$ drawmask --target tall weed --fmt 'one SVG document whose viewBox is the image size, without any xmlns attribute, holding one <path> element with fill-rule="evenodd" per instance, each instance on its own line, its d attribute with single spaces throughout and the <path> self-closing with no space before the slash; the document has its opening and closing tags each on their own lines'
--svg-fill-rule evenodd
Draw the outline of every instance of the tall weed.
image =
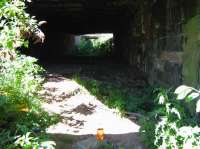
<svg viewBox="0 0 200 149">
<path fill-rule="evenodd" d="M 37 60 L 35 58 L 23 56 L 24 55 L 18 55 L 14 61 L 10 60 L 2 61 L 0 64 L 0 94 L 1 92 L 0 100 L 1 98 L 0 104 L 1 102 L 0 106 L 2 109 L 5 105 L 9 105 L 13 109 L 8 109 L 8 106 L 6 110 L 11 110 L 19 107 L 16 106 L 25 106 L 20 108 L 28 108 L 32 110 L 36 109 L 39 104 L 39 99 L 38 92 L 41 88 L 41 84 L 43 80 L 40 74 L 41 74 L 43 70 L 40 66 L 36 64 Z"/>
</svg>

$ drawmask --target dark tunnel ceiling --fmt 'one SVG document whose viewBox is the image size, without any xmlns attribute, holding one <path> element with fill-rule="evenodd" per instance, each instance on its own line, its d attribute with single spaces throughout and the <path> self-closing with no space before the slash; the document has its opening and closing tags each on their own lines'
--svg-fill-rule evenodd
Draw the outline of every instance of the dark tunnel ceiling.
<svg viewBox="0 0 200 149">
<path fill-rule="evenodd" d="M 129 7 L 132 6 L 134 0 L 32 0 L 29 6 L 29 10 L 32 14 L 37 16 L 39 20 L 45 20 L 48 22 L 45 28 L 56 31 L 62 31 L 75 33 L 110 32 L 114 32 L 120 28 L 130 16 Z M 133 7 L 130 9 L 134 10 Z"/>
</svg>

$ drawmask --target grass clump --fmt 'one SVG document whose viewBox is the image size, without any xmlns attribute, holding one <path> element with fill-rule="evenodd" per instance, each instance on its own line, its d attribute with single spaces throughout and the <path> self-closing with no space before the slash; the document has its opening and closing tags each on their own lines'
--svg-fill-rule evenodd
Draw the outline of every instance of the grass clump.
<svg viewBox="0 0 200 149">
<path fill-rule="evenodd" d="M 152 92 L 152 88 L 145 88 L 141 90 L 142 89 L 131 89 L 125 88 L 121 86 L 115 86 L 114 84 L 108 83 L 103 82 L 92 79 L 84 79 L 79 76 L 81 75 L 74 75 L 72 78 L 78 83 L 86 88 L 91 94 L 95 96 L 101 101 L 109 107 L 112 108 L 116 108 L 122 113 L 129 111 L 127 112 L 137 112 L 144 113 L 151 110 L 152 107 L 153 109 L 154 104 L 151 99 L 153 95 Z"/>
</svg>

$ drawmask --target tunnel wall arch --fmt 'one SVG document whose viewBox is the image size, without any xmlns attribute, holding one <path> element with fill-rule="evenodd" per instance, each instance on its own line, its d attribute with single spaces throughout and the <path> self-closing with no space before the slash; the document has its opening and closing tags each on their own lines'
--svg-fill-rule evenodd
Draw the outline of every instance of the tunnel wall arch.
<svg viewBox="0 0 200 149">
<path fill-rule="evenodd" d="M 193 17 L 199 15 L 200 6 L 198 0 L 187 1 L 181 0 L 173 1 L 175 0 L 144 0 L 139 2 L 135 1 L 123 3 L 108 5 L 111 1 L 102 1 L 97 5 L 88 1 L 83 1 L 87 4 L 78 1 L 71 7 L 72 2 L 70 1 L 65 3 L 65 8 L 51 4 L 50 0 L 46 0 L 50 6 L 48 9 L 41 9 L 41 7 L 45 7 L 45 5 L 39 4 L 37 0 L 35 0 L 35 6 L 32 7 L 32 12 L 36 14 L 40 20 L 45 18 L 49 24 L 43 29 L 47 32 L 57 33 L 58 36 L 62 37 L 63 32 L 81 33 L 110 32 L 114 32 L 114 41 L 115 49 L 113 52 L 116 58 L 123 60 L 126 64 L 133 65 L 137 67 L 147 74 L 148 79 L 151 84 L 160 84 L 169 86 L 176 86 L 184 83 L 188 85 L 198 85 L 200 82 L 197 67 L 192 69 L 195 75 L 187 75 L 187 71 L 191 69 L 186 64 L 187 58 L 185 59 L 184 55 L 192 56 L 192 52 L 188 51 L 187 45 L 192 43 L 186 42 L 195 37 L 186 35 L 189 33 L 184 30 L 185 26 L 190 22 Z M 200 33 L 199 28 L 194 32 Z M 197 58 L 197 63 L 199 63 L 199 58 Z M 200 53 L 197 49 L 196 54 Z M 54 2 L 59 3 L 59 0 Z M 198 47 L 198 42 L 195 43 Z"/>
</svg>

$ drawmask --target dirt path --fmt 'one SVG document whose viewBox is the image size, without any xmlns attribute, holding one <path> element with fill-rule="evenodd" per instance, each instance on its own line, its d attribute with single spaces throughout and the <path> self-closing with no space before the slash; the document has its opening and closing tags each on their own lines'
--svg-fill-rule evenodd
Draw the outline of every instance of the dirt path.
<svg viewBox="0 0 200 149">
<path fill-rule="evenodd" d="M 43 108 L 50 113 L 54 113 L 59 114 L 61 118 L 60 122 L 52 126 L 47 129 L 47 133 L 51 134 L 56 142 L 58 149 L 104 149 L 106 147 L 100 147 L 100 143 L 96 141 L 96 137 L 95 136 L 98 128 L 103 128 L 105 133 L 105 139 L 103 144 L 107 145 L 112 144 L 114 149 L 143 149 L 143 147 L 138 134 L 140 126 L 126 118 L 121 117 L 116 110 L 110 109 L 89 93 L 86 89 L 75 82 L 74 81 L 59 75 L 49 74 L 47 81 L 44 85 L 44 90 L 42 94 L 48 100 L 43 104 Z"/>
</svg>

